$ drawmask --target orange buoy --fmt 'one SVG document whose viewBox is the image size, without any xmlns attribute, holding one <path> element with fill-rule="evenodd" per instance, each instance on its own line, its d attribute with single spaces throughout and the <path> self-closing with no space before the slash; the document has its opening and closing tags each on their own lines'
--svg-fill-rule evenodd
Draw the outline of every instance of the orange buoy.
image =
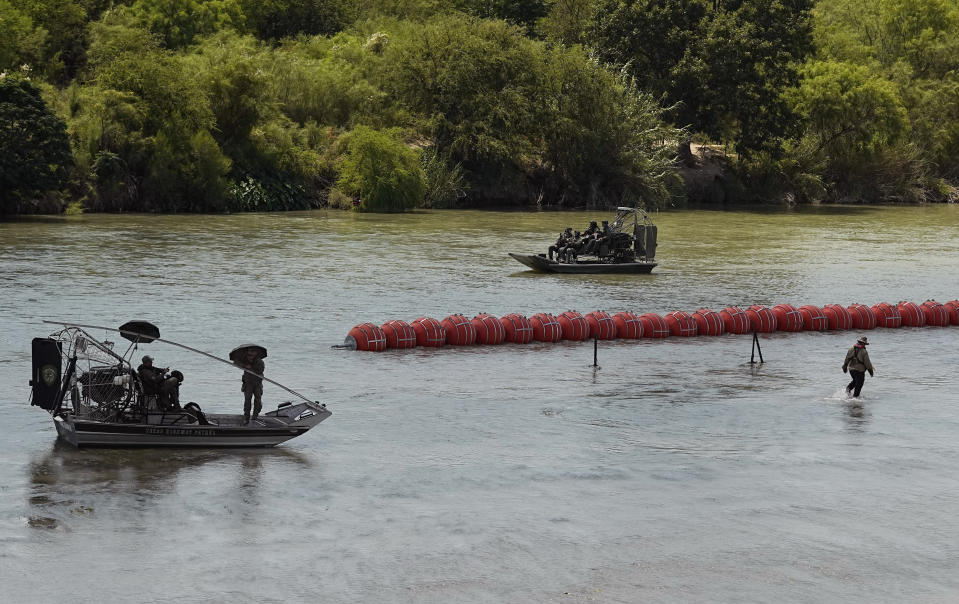
<svg viewBox="0 0 959 604">
<path fill-rule="evenodd" d="M 837 304 L 827 304 L 821 309 L 827 321 L 828 329 L 833 330 L 847 330 L 852 328 L 853 324 L 852 316 L 847 308 Z"/>
<path fill-rule="evenodd" d="M 883 302 L 872 305 L 871 309 L 876 319 L 876 327 L 897 328 L 903 324 L 900 312 L 897 306 Z"/>
<path fill-rule="evenodd" d="M 505 329 L 499 319 L 492 315 L 483 313 L 470 320 L 476 332 L 476 343 L 482 345 L 497 345 L 504 342 L 506 335 Z"/>
<path fill-rule="evenodd" d="M 470 320 L 463 315 L 453 314 L 443 319 L 440 323 L 443 327 L 446 333 L 446 344 L 456 346 L 466 346 L 475 344 L 476 338 L 476 331 Z"/>
<path fill-rule="evenodd" d="M 444 327 L 436 319 L 428 317 L 421 317 L 414 320 L 410 325 L 416 334 L 417 345 L 421 347 L 441 347 L 445 345 L 446 341 L 446 335 Z"/>
<path fill-rule="evenodd" d="M 667 313 L 664 318 L 669 328 L 671 335 L 675 336 L 688 337 L 697 335 L 697 324 L 690 314 L 683 311 L 673 311 Z"/>
<path fill-rule="evenodd" d="M 745 312 L 750 321 L 751 329 L 756 332 L 765 333 L 775 332 L 777 328 L 777 318 L 771 309 L 763 305 L 751 305 Z"/>
<path fill-rule="evenodd" d="M 943 304 L 949 317 L 951 325 L 959 325 L 959 300 L 952 300 Z"/>
<path fill-rule="evenodd" d="M 743 334 L 751 331 L 751 325 L 750 320 L 746 313 L 739 307 L 731 306 L 724 309 L 718 313 L 724 323 L 724 327 L 726 332 L 734 334 Z"/>
<path fill-rule="evenodd" d="M 776 318 L 778 331 L 792 332 L 803 331 L 803 322 L 802 317 L 794 306 L 787 304 L 778 304 L 772 307 L 772 311 Z"/>
<path fill-rule="evenodd" d="M 829 329 L 829 323 L 827 318 L 822 309 L 814 305 L 803 305 L 797 309 L 802 319 L 803 329 L 811 331 L 824 331 Z"/>
<path fill-rule="evenodd" d="M 917 327 L 921 327 L 925 325 L 925 315 L 916 303 L 906 301 L 902 301 L 896 306 L 902 318 L 902 326 Z"/>
<path fill-rule="evenodd" d="M 708 308 L 700 308 L 691 315 L 696 324 L 697 328 L 697 333 L 701 335 L 716 336 L 725 334 L 725 324 L 721 316 L 716 312 Z"/>
<path fill-rule="evenodd" d="M 638 317 L 643 327 L 643 333 L 644 337 L 653 338 L 667 338 L 670 332 L 668 325 L 663 317 L 655 313 L 644 313 Z"/>
<path fill-rule="evenodd" d="M 855 303 L 847 307 L 852 320 L 852 329 L 864 329 L 869 330 L 874 329 L 877 325 L 877 321 L 875 313 L 870 307 L 859 303 Z"/>
<path fill-rule="evenodd" d="M 523 315 L 516 313 L 511 313 L 501 318 L 500 321 L 505 330 L 505 341 L 520 344 L 529 344 L 533 339 L 533 334 L 532 327 L 528 319 Z"/>
<path fill-rule="evenodd" d="M 378 326 L 372 323 L 363 323 L 353 327 L 349 332 L 345 340 L 345 345 L 356 350 L 380 352 L 386 349 L 387 343 L 384 331 Z"/>
<path fill-rule="evenodd" d="M 951 322 L 946 309 L 944 305 L 934 300 L 927 300 L 919 306 L 925 316 L 925 324 L 931 326 L 948 326 Z"/>
<path fill-rule="evenodd" d="M 555 317 L 551 314 L 547 313 L 537 313 L 530 317 L 530 322 L 533 332 L 533 339 L 538 341 L 555 343 L 562 339 L 562 328 Z"/>
<path fill-rule="evenodd" d="M 590 331 L 590 337 L 602 340 L 610 340 L 616 338 L 616 327 L 610 315 L 604 311 L 594 311 L 584 315 Z"/>
<path fill-rule="evenodd" d="M 559 314 L 556 321 L 561 325 L 562 339 L 573 341 L 583 341 L 589 338 L 589 326 L 585 318 L 579 313 L 575 311 L 567 311 Z"/>
<path fill-rule="evenodd" d="M 385 335 L 387 348 L 394 349 L 407 349 L 416 347 L 416 334 L 410 325 L 404 321 L 400 320 L 392 320 L 383 324 L 381 327 Z"/>
<path fill-rule="evenodd" d="M 635 314 L 630 312 L 618 312 L 612 317 L 616 330 L 616 337 L 626 339 L 640 339 L 643 335 L 643 325 Z"/>
</svg>

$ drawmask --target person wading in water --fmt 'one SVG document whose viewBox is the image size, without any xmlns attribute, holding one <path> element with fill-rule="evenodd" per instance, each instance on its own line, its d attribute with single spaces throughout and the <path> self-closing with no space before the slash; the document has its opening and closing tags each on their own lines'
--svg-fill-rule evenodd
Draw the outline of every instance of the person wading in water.
<svg viewBox="0 0 959 604">
<path fill-rule="evenodd" d="M 854 397 L 859 397 L 864 383 L 865 376 L 865 372 L 868 371 L 871 377 L 874 376 L 874 368 L 870 360 L 869 355 L 866 349 L 868 342 L 867 338 L 864 336 L 858 339 L 856 344 L 850 348 L 846 355 L 842 368 L 844 373 L 848 371 L 853 380 L 846 387 L 847 393 L 851 393 Z"/>
</svg>

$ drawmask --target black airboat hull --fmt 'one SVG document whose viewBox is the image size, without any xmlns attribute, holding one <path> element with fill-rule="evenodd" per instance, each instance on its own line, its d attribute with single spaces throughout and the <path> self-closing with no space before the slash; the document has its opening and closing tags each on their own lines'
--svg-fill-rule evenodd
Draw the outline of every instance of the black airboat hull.
<svg viewBox="0 0 959 604">
<path fill-rule="evenodd" d="M 613 263 L 583 260 L 575 263 L 562 263 L 550 260 L 543 254 L 524 254 L 508 253 L 512 258 L 534 270 L 547 273 L 584 274 L 649 274 L 658 263 L 652 262 L 636 261 L 621 263 Z"/>
<path fill-rule="evenodd" d="M 208 414 L 211 425 L 179 422 L 174 415 L 150 414 L 146 423 L 118 422 L 104 422 L 78 418 L 69 413 L 53 417 L 59 438 L 77 447 L 192 447 L 213 448 L 246 447 L 272 447 L 303 434 L 330 416 L 330 412 L 323 405 L 302 404 L 263 414 L 251 424 L 244 424 L 242 415 Z"/>
</svg>

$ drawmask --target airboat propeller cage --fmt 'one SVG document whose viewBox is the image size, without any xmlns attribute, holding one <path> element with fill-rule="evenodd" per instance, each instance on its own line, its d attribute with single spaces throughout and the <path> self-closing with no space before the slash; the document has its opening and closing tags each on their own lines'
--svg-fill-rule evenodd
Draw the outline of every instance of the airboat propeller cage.
<svg viewBox="0 0 959 604">
<path fill-rule="evenodd" d="M 256 352 L 256 356 L 261 359 L 267 357 L 267 349 L 261 345 L 255 344 L 244 344 L 233 349 L 229 354 L 230 361 L 239 362 L 246 362 L 247 350 L 253 350 Z"/>
<path fill-rule="evenodd" d="M 148 343 L 152 342 L 160 337 L 160 331 L 156 326 L 146 321 L 138 320 L 134 320 L 123 324 L 119 328 L 120 333 L 123 338 L 135 343 Z"/>
<path fill-rule="evenodd" d="M 630 221 L 633 225 L 632 234 L 635 254 L 639 257 L 652 262 L 655 258 L 658 231 L 656 225 L 652 224 L 647 213 L 642 208 L 622 207 L 617 207 L 617 214 L 611 225 L 612 231 L 627 233 L 627 226 Z"/>
</svg>

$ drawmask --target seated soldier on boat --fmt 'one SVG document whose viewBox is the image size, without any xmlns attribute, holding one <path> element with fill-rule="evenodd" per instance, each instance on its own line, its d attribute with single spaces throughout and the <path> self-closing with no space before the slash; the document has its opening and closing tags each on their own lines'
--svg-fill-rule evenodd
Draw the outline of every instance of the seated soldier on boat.
<svg viewBox="0 0 959 604">
<path fill-rule="evenodd" d="M 560 252 L 566 248 L 573 240 L 573 232 L 571 227 L 567 227 L 558 237 L 554 245 L 553 245 L 548 248 L 548 259 L 553 261 L 553 256 L 555 252 L 559 256 Z"/>
<path fill-rule="evenodd" d="M 146 354 L 142 359 L 142 363 L 137 369 L 144 395 L 148 401 L 148 407 L 151 398 L 155 401 L 156 407 L 162 411 L 179 409 L 179 386 L 183 381 L 184 377 L 181 371 L 175 370 L 168 376 L 166 374 L 169 368 L 158 368 L 153 366 L 153 358 Z"/>
</svg>

